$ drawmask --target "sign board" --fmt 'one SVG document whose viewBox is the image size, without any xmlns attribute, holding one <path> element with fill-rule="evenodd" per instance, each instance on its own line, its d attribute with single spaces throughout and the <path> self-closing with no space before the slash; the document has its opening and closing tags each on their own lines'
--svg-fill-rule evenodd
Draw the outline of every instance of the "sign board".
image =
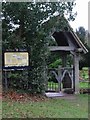
<svg viewBox="0 0 90 120">
<path fill-rule="evenodd" d="M 29 66 L 29 57 L 28 52 L 5 52 L 4 55 L 4 67 L 20 67 Z"/>
</svg>

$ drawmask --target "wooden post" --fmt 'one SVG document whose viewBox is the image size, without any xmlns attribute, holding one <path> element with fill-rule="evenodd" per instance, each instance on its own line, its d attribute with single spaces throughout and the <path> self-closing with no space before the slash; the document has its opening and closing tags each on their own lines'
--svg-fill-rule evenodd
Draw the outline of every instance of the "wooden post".
<svg viewBox="0 0 90 120">
<path fill-rule="evenodd" d="M 66 67 L 67 58 L 67 54 L 63 53 L 65 54 L 62 54 L 62 67 Z"/>
<path fill-rule="evenodd" d="M 60 68 L 62 67 L 58 66 L 58 77 L 60 75 L 61 77 L 61 72 Z M 61 82 L 59 81 L 58 85 L 59 83 L 58 88 L 59 93 L 61 90 Z"/>
<path fill-rule="evenodd" d="M 8 86 L 7 77 L 7 71 L 5 69 L 5 89 L 8 90 Z"/>
<path fill-rule="evenodd" d="M 74 84 L 75 88 L 75 94 L 78 94 L 79 92 L 79 55 L 75 53 L 74 56 L 74 74 L 75 80 Z"/>
<path fill-rule="evenodd" d="M 63 52 L 62 55 L 62 67 L 66 67 L 67 65 L 67 53 Z M 61 73 L 62 75 L 65 69 L 61 71 L 63 72 Z"/>
</svg>

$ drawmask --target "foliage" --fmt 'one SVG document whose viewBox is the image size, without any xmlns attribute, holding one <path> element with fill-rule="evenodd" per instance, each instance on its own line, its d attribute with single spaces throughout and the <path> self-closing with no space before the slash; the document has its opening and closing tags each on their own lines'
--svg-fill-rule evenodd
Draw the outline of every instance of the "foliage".
<svg viewBox="0 0 90 120">
<path fill-rule="evenodd" d="M 88 80 L 89 76 L 88 75 L 88 68 L 87 67 L 83 67 L 81 71 L 80 69 L 80 77 L 84 80 Z"/>
<path fill-rule="evenodd" d="M 3 42 L 2 40 L 3 47 L 3 51 L 8 50 L 13 50 L 13 51 L 17 49 L 20 50 L 24 50 L 22 49 L 28 50 L 30 56 L 30 60 L 29 60 L 31 67 L 32 65 L 32 70 L 30 71 L 28 71 L 28 79 L 29 87 L 30 91 L 34 92 L 38 92 L 42 93 L 45 89 L 45 84 L 47 80 L 47 69 L 46 62 L 45 62 L 48 56 L 49 52 L 47 48 L 49 44 L 49 37 L 48 37 L 52 27 L 56 27 L 58 26 L 60 28 L 59 24 L 60 25 L 59 21 L 60 20 L 56 21 L 56 17 L 52 15 L 57 11 L 60 15 L 61 15 L 65 13 L 68 14 L 69 17 L 67 18 L 71 18 L 68 20 L 73 20 L 75 17 L 75 15 L 71 13 L 73 13 L 74 2 L 64 2 L 66 3 L 61 2 L 45 3 L 41 2 L 36 3 L 18 2 L 8 2 L 4 3 L 3 1 L 2 8 L 2 27 L 3 29 L 2 34 Z M 47 21 L 47 18 L 49 18 L 48 22 L 44 22 Z M 62 25 L 61 23 L 62 27 L 64 24 Z"/>
<path fill-rule="evenodd" d="M 9 72 L 8 79 L 8 86 L 9 88 L 13 88 L 14 90 L 14 88 L 19 89 L 24 89 L 24 90 L 28 89 L 28 72 L 24 70 L 25 71 L 14 71 L 10 73 Z"/>
<path fill-rule="evenodd" d="M 57 59 L 57 60 L 49 65 L 50 68 L 57 68 L 59 64 L 60 66 L 62 64 L 61 59 Z"/>
<path fill-rule="evenodd" d="M 78 31 L 77 29 L 76 32 L 80 39 L 86 47 L 88 49 L 88 53 L 87 53 L 83 55 L 81 55 L 80 64 L 80 69 L 82 69 L 82 67 L 90 67 L 90 61 L 89 63 L 90 55 L 90 48 L 89 41 L 90 35 L 89 31 L 85 30 L 85 28 L 83 27 L 79 27 Z"/>
<path fill-rule="evenodd" d="M 27 90 L 29 86 L 28 83 L 28 74 L 27 70 L 21 71 L 23 70 L 19 71 L 20 70 L 16 71 L 8 71 L 6 74 L 7 74 L 5 77 L 5 74 L 3 71 L 3 77 L 2 75 L 3 79 L 2 84 L 3 84 L 3 88 L 5 88 L 5 78 L 6 76 L 7 78 L 7 86 L 9 90 L 10 88 L 17 89 L 22 89 Z"/>
<path fill-rule="evenodd" d="M 50 61 L 52 63 L 49 63 L 49 66 L 48 64 L 49 68 L 57 68 L 59 65 L 62 66 L 62 58 L 61 60 L 62 56 L 63 55 L 57 54 L 54 55 L 50 54 L 52 55 L 48 58 L 50 59 L 51 56 L 52 58 Z M 65 67 L 69 67 L 73 64 L 72 57 L 71 55 L 67 55 L 67 62 L 66 60 L 67 64 L 66 63 L 67 66 Z M 55 57 L 55 58 L 54 59 L 54 57 Z"/>
<path fill-rule="evenodd" d="M 85 44 L 86 40 L 85 41 L 86 37 L 86 32 L 85 28 L 81 26 L 81 27 L 78 28 L 78 30 L 76 30 L 76 33 L 79 37 L 81 41 Z"/>
<path fill-rule="evenodd" d="M 89 62 L 90 58 L 90 47 L 87 46 L 88 52 L 89 53 L 87 53 L 83 55 L 82 55 L 80 63 L 80 69 L 83 67 L 90 67 L 90 60 Z"/>
<path fill-rule="evenodd" d="M 90 88 L 89 86 L 90 86 L 88 83 L 89 82 L 80 82 L 79 86 L 80 84 L 80 88 Z"/>
</svg>

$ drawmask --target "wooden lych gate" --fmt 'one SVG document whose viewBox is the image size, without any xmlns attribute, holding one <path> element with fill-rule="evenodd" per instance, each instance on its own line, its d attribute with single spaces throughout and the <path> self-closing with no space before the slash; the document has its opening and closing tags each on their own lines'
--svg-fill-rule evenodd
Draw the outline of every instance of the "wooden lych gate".
<svg viewBox="0 0 90 120">
<path fill-rule="evenodd" d="M 49 76 L 52 75 L 55 77 L 53 79 L 57 80 L 56 81 L 55 83 L 51 81 L 49 82 L 48 83 L 48 90 L 51 91 L 62 91 L 64 89 L 69 88 L 74 89 L 72 90 L 76 93 L 79 93 L 79 60 L 80 54 L 85 53 L 89 52 L 88 51 L 86 48 L 77 36 L 74 31 L 71 30 L 67 31 L 53 31 L 52 35 L 55 40 L 57 44 L 57 46 L 49 46 L 49 50 L 55 54 L 56 52 L 60 53 L 60 57 L 62 60 L 62 66 L 57 68 L 58 69 L 50 69 L 48 70 L 49 74 Z M 73 65 L 70 65 L 73 67 L 68 68 L 67 65 L 67 55 L 68 55 L 71 54 L 73 61 Z"/>
</svg>

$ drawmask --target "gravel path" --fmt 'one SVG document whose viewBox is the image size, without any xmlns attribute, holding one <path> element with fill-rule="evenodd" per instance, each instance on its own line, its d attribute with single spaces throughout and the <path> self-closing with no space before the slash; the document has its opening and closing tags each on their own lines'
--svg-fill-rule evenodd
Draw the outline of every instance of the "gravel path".
<svg viewBox="0 0 90 120">
<path fill-rule="evenodd" d="M 76 98 L 75 94 L 67 94 L 60 92 L 61 93 L 57 92 L 58 93 L 54 92 L 47 92 L 46 95 L 47 97 L 52 98 L 57 98 L 57 97 L 61 99 L 72 99 L 70 100 L 76 99 Z"/>
</svg>

